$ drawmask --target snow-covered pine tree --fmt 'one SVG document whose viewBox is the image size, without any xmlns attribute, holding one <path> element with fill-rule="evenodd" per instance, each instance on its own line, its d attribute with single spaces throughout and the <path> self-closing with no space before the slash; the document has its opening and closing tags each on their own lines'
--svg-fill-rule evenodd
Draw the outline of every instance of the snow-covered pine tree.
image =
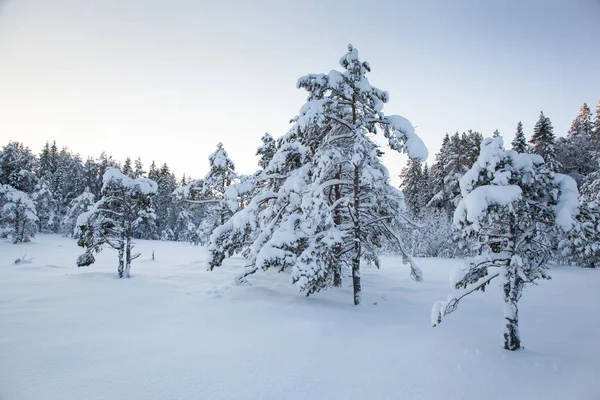
<svg viewBox="0 0 600 400">
<path fill-rule="evenodd" d="M 499 130 L 497 129 L 495 129 L 492 135 L 493 138 L 496 138 L 501 136 Z"/>
<path fill-rule="evenodd" d="M 139 157 L 135 159 L 134 165 L 133 178 L 135 179 L 144 177 L 146 173 L 143 168 L 143 164 L 141 158 Z"/>
<path fill-rule="evenodd" d="M 549 118 L 544 115 L 543 110 L 534 128 L 534 132 L 530 140 L 531 152 L 542 157 L 547 165 L 548 169 L 552 171 L 558 171 L 559 167 L 558 163 L 556 160 L 556 149 L 555 136 L 553 132 L 553 127 Z"/>
<path fill-rule="evenodd" d="M 598 169 L 598 163 L 594 160 L 595 155 L 600 149 L 600 144 L 592 138 L 592 132 L 591 113 L 585 102 L 578 115 L 574 120 L 566 138 L 564 137 L 558 138 L 556 146 L 556 157 L 560 167 L 559 172 L 566 174 L 574 178 L 580 187 L 586 179 L 586 176 Z"/>
<path fill-rule="evenodd" d="M 400 177 L 402 180 L 400 187 L 404 194 L 404 199 L 409 212 L 411 216 L 416 217 L 420 215 L 423 204 L 422 205 L 423 180 L 422 161 L 418 159 L 409 158 L 407 166 L 402 171 Z"/>
<path fill-rule="evenodd" d="M 77 238 L 79 233 L 77 226 L 77 220 L 79 216 L 90 209 L 94 205 L 96 201 L 93 195 L 87 186 L 83 192 L 83 193 L 71 201 L 66 213 L 61 222 L 61 229 L 64 236 Z"/>
<path fill-rule="evenodd" d="M 35 207 L 38 220 L 38 232 L 58 232 L 59 228 L 58 206 L 53 194 L 48 183 L 44 177 L 37 182 L 31 197 Z"/>
<path fill-rule="evenodd" d="M 38 179 L 34 172 L 36 168 L 37 161 L 35 156 L 31 153 L 30 149 L 23 144 L 18 142 L 10 142 L 5 145 L 0 153 L 0 184 L 9 185 L 15 189 L 30 194 L 33 192 L 34 188 L 37 183 Z"/>
<path fill-rule="evenodd" d="M 464 235 L 476 239 L 479 255 L 464 265 L 462 269 L 454 274 L 453 283 L 456 290 L 445 301 L 436 303 L 432 311 L 432 322 L 434 326 L 441 322 L 442 317 L 454 311 L 462 298 L 478 290 L 484 291 L 487 285 L 496 278 L 501 282 L 504 298 L 504 349 L 516 350 L 521 347 L 518 323 L 518 303 L 525 286 L 539 279 L 548 279 L 547 262 L 550 255 L 550 237 L 557 227 L 567 231 L 573 228 L 578 210 L 578 191 L 573 179 L 565 175 L 553 173 L 541 157 L 534 154 L 522 154 L 503 148 L 502 138 L 487 138 L 482 144 L 479 159 L 461 180 L 462 199 L 455 213 L 454 222 Z"/>
<path fill-rule="evenodd" d="M 37 219 L 35 205 L 28 194 L 9 185 L 4 184 L 0 184 L 0 237 L 7 237 L 10 235 L 14 244 L 25 242 L 29 242 L 35 235 Z"/>
<path fill-rule="evenodd" d="M 177 182 L 175 176 L 165 162 L 159 169 L 152 173 L 149 173 L 149 179 L 151 174 L 158 185 L 158 190 L 156 194 L 152 199 L 152 207 L 156 216 L 155 220 L 147 218 L 144 224 L 140 226 L 140 237 L 148 239 L 161 237 L 165 240 L 174 240 L 173 228 L 177 218 L 177 214 L 173 202 L 172 195 L 177 187 Z M 157 232 L 158 236 L 154 233 Z"/>
<path fill-rule="evenodd" d="M 519 153 L 529 153 L 529 146 L 527 142 L 526 138 L 523 132 L 523 126 L 521 121 L 519 121 L 516 132 L 515 137 L 511 143 L 513 150 Z"/>
<path fill-rule="evenodd" d="M 569 232 L 562 239 L 559 246 L 562 251 L 561 255 L 570 263 L 583 267 L 596 267 L 600 266 L 600 170 L 598 169 L 586 177 L 584 182 L 581 186 L 580 207 L 580 213 L 577 217 L 577 224 L 574 229 Z M 596 154 L 596 163 L 600 166 L 600 154 Z"/>
<path fill-rule="evenodd" d="M 591 111 L 586 102 L 581 106 L 579 113 L 573 121 L 568 133 L 569 137 L 576 137 L 581 135 L 589 137 L 592 133 L 592 116 Z"/>
<path fill-rule="evenodd" d="M 436 156 L 436 160 L 432 168 L 432 183 L 434 187 L 435 194 L 429 201 L 428 206 L 446 211 L 449 222 L 460 199 L 460 190 L 459 183 L 460 179 L 473 163 L 477 159 L 478 149 L 482 139 L 482 135 L 474 131 L 470 130 L 460 136 L 458 132 L 451 136 L 446 135 L 443 141 L 441 150 Z"/>
<path fill-rule="evenodd" d="M 385 116 L 382 111 L 383 105 L 388 99 L 388 94 L 371 86 L 365 75 L 370 69 L 369 64 L 359 61 L 357 50 L 350 45 L 348 52 L 340 61 L 345 70 L 340 72 L 334 70 L 326 74 L 311 74 L 299 79 L 297 87 L 306 89 L 309 93 L 308 101 L 302 108 L 292 129 L 278 141 L 278 149 L 270 163 L 257 180 L 264 183 L 248 206 L 237 212 L 223 225 L 217 228 L 211 238 L 209 269 L 219 266 L 225 257 L 243 251 L 248 259 L 248 275 L 260 268 L 276 268 L 280 270 L 292 267 L 292 279 L 299 289 L 309 294 L 335 284 L 340 264 L 346 265 L 352 272 L 355 305 L 360 302 L 360 267 L 361 259 L 378 264 L 376 246 L 384 240 L 392 242 L 405 256 L 404 261 L 411 264 L 411 275 L 420 280 L 420 272 L 408 254 L 396 233 L 402 211 L 399 206 L 404 202 L 401 193 L 390 185 L 388 173 L 379 160 L 381 152 L 367 135 L 376 133 L 376 126 L 394 151 L 406 151 L 415 158 L 426 158 L 427 150 L 408 121 L 400 116 Z"/>
<path fill-rule="evenodd" d="M 125 161 L 121 169 L 122 173 L 127 176 L 131 178 L 135 179 L 135 173 L 133 169 L 132 162 L 131 158 L 128 156 Z"/>
<path fill-rule="evenodd" d="M 85 252 L 76 259 L 79 267 L 88 266 L 95 262 L 95 254 L 101 251 L 104 245 L 108 245 L 118 251 L 118 278 L 129 277 L 131 262 L 139 256 L 139 254 L 132 254 L 134 229 L 140 218 L 145 216 L 151 209 L 151 197 L 156 194 L 158 186 L 154 181 L 144 178 L 131 179 L 120 172 L 119 168 L 108 168 L 105 172 L 103 178 L 102 197 L 92 208 L 79 216 L 77 222 L 80 231 L 78 245 L 85 248 Z"/>
<path fill-rule="evenodd" d="M 277 149 L 277 145 L 275 140 L 273 138 L 269 133 L 265 133 L 261 138 L 262 144 L 256 151 L 256 156 L 260 156 L 258 164 L 261 169 L 265 169 L 268 165 L 272 159 Z"/>
<path fill-rule="evenodd" d="M 233 162 L 229 157 L 222 143 L 219 142 L 215 151 L 209 157 L 209 171 L 204 179 L 204 196 L 219 201 L 210 205 L 207 209 L 203 220 L 201 224 L 201 234 L 203 243 L 207 243 L 215 228 L 225 223 L 231 215 L 231 211 L 226 200 L 226 191 L 234 182 L 238 178 L 235 170 L 235 166 Z"/>
</svg>

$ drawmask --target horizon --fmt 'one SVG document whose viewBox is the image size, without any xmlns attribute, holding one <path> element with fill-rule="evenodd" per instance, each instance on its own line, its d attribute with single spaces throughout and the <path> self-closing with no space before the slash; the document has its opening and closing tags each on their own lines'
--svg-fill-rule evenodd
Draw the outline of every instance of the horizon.
<svg viewBox="0 0 600 400">
<path fill-rule="evenodd" d="M 10 139 L 22 142 L 38 155 L 47 140 L 85 157 L 97 158 L 103 150 L 122 164 L 126 157 L 141 158 L 147 168 L 154 159 L 160 166 L 166 162 L 179 179 L 183 175 L 201 178 L 208 168 L 208 157 L 222 141 L 239 173 L 249 174 L 257 170 L 255 152 L 265 131 L 276 138 L 284 134 L 306 98 L 305 92 L 294 87 L 299 76 L 340 68 L 337 62 L 350 42 L 358 48 L 362 60 L 371 63 L 370 83 L 391 94 L 383 112 L 408 117 L 429 149 L 428 165 L 432 164 L 445 134 L 473 129 L 488 137 L 497 128 L 508 145 L 520 120 L 529 139 L 541 110 L 551 119 L 557 137 L 564 136 L 584 101 L 593 111 L 599 101 L 600 81 L 592 79 L 600 68 L 600 55 L 592 50 L 599 33 L 600 2 L 580 0 L 566 4 L 560 1 L 492 4 L 463 1 L 452 5 L 443 3 L 378 2 L 373 8 L 379 18 L 364 20 L 362 3 L 309 3 L 300 9 L 268 0 L 250 4 L 195 2 L 178 2 L 167 5 L 160 2 L 65 1 L 48 3 L 6 1 L 0 4 L 0 52 L 8 56 L 0 65 L 0 95 L 0 127 L 5 145 Z M 407 157 L 387 151 L 383 159 L 395 186 Z"/>
</svg>

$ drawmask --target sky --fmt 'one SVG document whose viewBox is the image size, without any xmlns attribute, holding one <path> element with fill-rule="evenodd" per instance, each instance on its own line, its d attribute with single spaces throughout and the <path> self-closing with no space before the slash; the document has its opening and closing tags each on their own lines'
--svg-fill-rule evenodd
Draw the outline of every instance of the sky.
<svg viewBox="0 0 600 400">
<path fill-rule="evenodd" d="M 431 164 L 445 134 L 472 129 L 489 136 L 498 128 L 507 142 L 511 140 L 520 119 L 529 137 L 542 109 L 551 120 L 558 136 L 564 136 L 584 101 L 594 110 L 600 99 L 600 0 L 414 1 L 260 1 L 12 0 L 0 0 L 0 146 L 17 139 L 38 153 L 46 141 L 52 140 L 82 155 L 98 157 L 103 150 L 118 160 L 141 157 L 147 167 L 153 159 L 159 164 L 167 162 L 175 174 L 202 177 L 208 170 L 208 156 L 221 141 L 241 174 L 257 170 L 256 150 L 265 131 L 277 137 L 285 133 L 306 99 L 306 92 L 295 88 L 298 77 L 340 68 L 338 62 L 350 42 L 359 50 L 360 57 L 371 64 L 370 84 L 389 92 L 390 100 L 383 112 L 408 117 L 429 149 Z M 407 158 L 387 151 L 384 160 L 395 184 Z"/>
</svg>

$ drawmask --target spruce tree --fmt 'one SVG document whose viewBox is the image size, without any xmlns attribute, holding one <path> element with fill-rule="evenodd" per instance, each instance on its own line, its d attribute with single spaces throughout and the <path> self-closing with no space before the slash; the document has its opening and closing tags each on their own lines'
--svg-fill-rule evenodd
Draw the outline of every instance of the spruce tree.
<svg viewBox="0 0 600 400">
<path fill-rule="evenodd" d="M 516 132 L 515 137 L 511 143 L 513 150 L 519 153 L 529 153 L 529 148 L 526 138 L 523 132 L 523 126 L 521 121 L 519 121 Z"/>
<path fill-rule="evenodd" d="M 422 201 L 422 195 L 423 187 L 422 183 L 423 179 L 423 174 L 421 164 L 423 163 L 418 159 L 409 158 L 407 166 L 402 171 L 400 177 L 402 179 L 401 188 L 403 192 L 406 205 L 410 214 L 414 217 L 419 215 L 421 213 Z"/>
<path fill-rule="evenodd" d="M 127 176 L 131 178 L 135 179 L 135 173 L 133 169 L 131 157 L 127 157 L 121 169 L 122 173 Z"/>
<path fill-rule="evenodd" d="M 495 129 L 492 136 L 494 138 L 500 137 L 501 136 L 499 130 L 497 129 Z"/>
<path fill-rule="evenodd" d="M 133 174 L 135 179 L 144 177 L 146 173 L 143 168 L 143 164 L 141 158 L 139 157 L 135 160 L 134 165 L 134 170 Z"/>
<path fill-rule="evenodd" d="M 555 140 L 555 136 L 553 132 L 553 127 L 549 118 L 544 115 L 541 111 L 540 116 L 535 126 L 533 135 L 530 140 L 531 149 L 532 153 L 541 156 L 551 171 L 558 171 L 559 166 L 556 160 Z"/>
<path fill-rule="evenodd" d="M 269 163 L 272 159 L 277 149 L 276 143 L 272 136 L 268 133 L 265 133 L 261 139 L 262 145 L 256 150 L 256 155 L 260 157 L 258 164 L 261 169 L 265 169 Z"/>
</svg>

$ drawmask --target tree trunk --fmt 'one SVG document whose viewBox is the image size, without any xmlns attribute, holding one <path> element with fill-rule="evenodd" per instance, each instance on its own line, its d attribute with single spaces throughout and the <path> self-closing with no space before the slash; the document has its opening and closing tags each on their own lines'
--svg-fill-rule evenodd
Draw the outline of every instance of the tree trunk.
<svg viewBox="0 0 600 400">
<path fill-rule="evenodd" d="M 505 306 L 504 311 L 504 349 L 513 351 L 521 348 L 521 344 L 518 323 L 518 302 L 521 296 L 523 285 L 523 280 L 516 275 L 516 271 L 510 271 L 507 281 L 503 286 Z"/>
<path fill-rule="evenodd" d="M 131 237 L 127 237 L 126 239 L 125 252 L 125 264 L 124 277 L 128 278 L 130 277 L 131 257 Z"/>
<path fill-rule="evenodd" d="M 359 166 L 354 166 L 354 183 L 353 181 L 354 192 L 354 256 L 352 260 L 352 274 L 354 297 L 354 304 L 356 305 L 360 304 L 360 294 L 361 290 L 360 273 L 361 242 L 360 233 L 361 228 L 360 223 L 360 206 L 359 193 L 360 189 L 359 182 Z"/>
<path fill-rule="evenodd" d="M 122 279 L 124 272 L 124 241 L 122 241 L 118 250 L 118 277 Z"/>
<path fill-rule="evenodd" d="M 332 267 L 333 273 L 333 287 L 341 287 L 342 285 L 341 256 L 342 248 L 341 244 L 337 244 L 334 249 L 334 258 Z M 337 228 L 342 222 L 341 215 L 337 206 L 334 210 L 333 222 Z M 334 192 L 333 203 L 337 202 L 341 197 L 341 189 L 339 184 L 334 186 Z M 340 166 L 338 172 L 335 177 L 335 179 L 341 179 L 341 173 L 342 167 Z"/>
</svg>

